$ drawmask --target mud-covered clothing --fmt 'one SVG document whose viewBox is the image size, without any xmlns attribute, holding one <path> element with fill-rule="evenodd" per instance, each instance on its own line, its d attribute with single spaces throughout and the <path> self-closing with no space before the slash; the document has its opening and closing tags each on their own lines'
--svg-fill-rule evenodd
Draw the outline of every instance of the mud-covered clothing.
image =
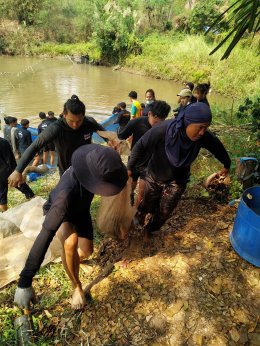
<svg viewBox="0 0 260 346">
<path fill-rule="evenodd" d="M 143 198 L 138 207 L 137 217 L 142 226 L 144 218 L 147 213 L 152 213 L 150 220 L 145 227 L 148 232 L 153 232 L 159 229 L 170 216 L 172 212 L 178 203 L 189 179 L 190 171 L 190 165 L 178 167 L 174 167 L 169 161 L 165 149 L 165 136 L 169 123 L 173 120 L 169 120 L 157 125 L 147 132 L 136 144 L 132 152 L 127 166 L 130 171 L 141 165 L 144 160 L 149 160 L 145 180 L 145 188 Z M 198 146 L 197 156 L 201 147 L 208 150 L 223 164 L 225 168 L 229 168 L 231 163 L 230 159 L 222 143 L 211 132 L 207 131 L 197 142 Z"/>
<path fill-rule="evenodd" d="M 148 120 L 148 117 L 139 117 L 139 118 L 131 120 L 118 134 L 119 139 L 126 139 L 130 137 L 131 136 L 133 136 L 131 147 L 131 151 L 132 150 L 134 146 L 141 137 L 150 129 L 151 129 L 151 126 Z"/>
<path fill-rule="evenodd" d="M 16 161 L 11 147 L 7 140 L 0 138 L 0 204 L 4 205 L 7 204 L 8 182 L 8 177 L 14 170 L 16 166 Z M 30 187 L 25 183 L 20 185 L 21 186 L 16 188 L 25 195 L 27 199 L 31 198 L 35 195 L 34 194 Z"/>
<path fill-rule="evenodd" d="M 141 116 L 141 113 L 142 109 L 141 105 L 138 100 L 134 100 L 132 101 L 131 112 L 131 117 L 133 118 L 137 118 Z"/>
<path fill-rule="evenodd" d="M 21 159 L 20 159 L 16 168 L 17 172 L 22 172 L 29 163 L 33 158 L 36 153 L 42 148 L 53 141 L 58 155 L 58 164 L 61 175 L 71 164 L 71 158 L 74 151 L 79 147 L 86 144 L 90 144 L 91 142 L 93 132 L 95 132 L 99 130 L 103 131 L 105 130 L 101 125 L 97 123 L 95 119 L 85 116 L 82 124 L 79 128 L 75 130 L 69 127 L 64 118 L 61 118 L 56 121 L 50 126 L 47 127 L 36 139 L 32 144 L 25 152 Z"/>
<path fill-rule="evenodd" d="M 136 217 L 141 225 L 143 226 L 146 214 L 150 213 L 152 215 L 145 227 L 149 232 L 153 232 L 159 230 L 160 228 L 168 218 L 177 205 L 186 187 L 186 184 L 182 185 L 178 185 L 174 180 L 170 182 L 165 184 L 157 181 L 150 175 L 146 175 L 145 180 L 145 187 L 143 197 L 138 207 L 138 210 L 136 214 Z"/>
<path fill-rule="evenodd" d="M 63 175 L 55 189 L 51 192 L 48 201 L 43 205 L 44 214 L 46 215 L 41 230 L 34 243 L 27 258 L 24 268 L 20 274 L 20 278 L 18 282 L 18 287 L 25 288 L 31 286 L 33 278 L 43 261 L 48 248 L 57 231 L 63 222 L 68 222 L 72 223 L 79 237 L 83 237 L 92 240 L 93 238 L 93 230 L 90 212 L 90 206 L 94 195 L 85 189 L 80 184 L 75 175 L 73 168 L 71 166 Z"/>
<path fill-rule="evenodd" d="M 130 112 L 126 110 L 121 110 L 118 114 L 116 121 L 115 120 L 114 124 L 119 124 L 119 127 L 117 132 L 119 133 L 128 123 L 130 120 L 130 116 L 131 118 Z"/>
<path fill-rule="evenodd" d="M 146 134 L 144 134 L 133 148 L 128 165 L 129 170 L 140 165 L 149 158 L 147 173 L 159 182 L 166 183 L 170 182 L 174 180 L 179 185 L 183 185 L 187 183 L 190 173 L 190 165 L 183 167 L 175 167 L 170 164 L 165 151 L 165 134 L 169 123 L 173 120 L 167 120 L 150 129 Z M 199 153 L 200 148 L 204 148 L 208 150 L 223 164 L 225 168 L 230 168 L 231 162 L 228 154 L 223 145 L 215 135 L 209 131 L 206 131 L 204 135 L 197 141 L 199 147 L 198 151 Z"/>
<path fill-rule="evenodd" d="M 17 147 L 20 154 L 23 154 L 28 147 L 32 144 L 32 136 L 30 132 L 27 128 L 23 127 L 16 129 L 15 135 L 17 140 Z"/>
</svg>

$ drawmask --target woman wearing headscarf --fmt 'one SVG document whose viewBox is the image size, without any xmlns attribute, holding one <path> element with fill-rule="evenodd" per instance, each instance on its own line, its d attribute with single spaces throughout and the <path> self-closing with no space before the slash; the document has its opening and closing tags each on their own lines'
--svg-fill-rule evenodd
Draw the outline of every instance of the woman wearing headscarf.
<svg viewBox="0 0 260 346">
<path fill-rule="evenodd" d="M 146 181 L 144 195 L 137 212 L 136 216 L 136 220 L 142 227 L 144 222 L 145 217 L 148 213 L 152 215 L 145 227 L 145 241 L 154 232 L 158 230 L 170 216 L 177 205 L 184 191 L 189 180 L 191 165 L 198 155 L 201 148 L 207 149 L 223 164 L 223 168 L 218 172 L 218 175 L 227 175 L 230 167 L 231 161 L 228 154 L 223 145 L 217 137 L 208 130 L 212 119 L 212 115 L 209 106 L 203 103 L 194 103 L 187 106 L 184 111 L 177 119 L 165 121 L 148 131 L 136 144 L 132 151 L 128 166 L 129 175 L 131 176 L 133 167 L 137 167 L 142 165 L 143 158 L 147 159 L 147 155 L 150 158 L 145 179 Z"/>
</svg>

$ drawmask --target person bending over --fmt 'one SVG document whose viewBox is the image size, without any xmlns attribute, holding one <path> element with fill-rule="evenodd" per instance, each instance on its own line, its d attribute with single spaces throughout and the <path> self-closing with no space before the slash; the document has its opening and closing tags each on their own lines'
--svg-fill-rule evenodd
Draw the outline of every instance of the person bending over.
<svg viewBox="0 0 260 346">
<path fill-rule="evenodd" d="M 16 169 L 9 178 L 9 182 L 10 186 L 16 186 L 23 181 L 22 172 L 30 162 L 38 151 L 48 144 L 53 142 L 57 151 L 59 172 L 61 176 L 71 164 L 71 157 L 74 151 L 79 147 L 85 144 L 90 144 L 93 132 L 106 130 L 91 117 L 85 116 L 85 105 L 76 95 L 72 95 L 72 97 L 64 104 L 63 117 L 59 119 L 45 129 L 29 147 L 24 153 L 17 165 Z"/>
<path fill-rule="evenodd" d="M 126 166 L 122 163 L 120 156 L 114 149 L 96 144 L 83 145 L 75 151 L 72 157 L 72 166 L 64 173 L 55 189 L 51 192 L 48 200 L 43 207 L 46 216 L 40 232 L 33 245 L 20 276 L 15 294 L 14 301 L 17 305 L 28 309 L 31 302 L 35 302 L 35 293 L 32 287 L 32 281 L 42 262 L 49 246 L 56 232 L 61 242 L 63 248 L 62 259 L 64 268 L 72 284 L 73 290 L 71 305 L 73 309 L 81 309 L 85 305 L 86 301 L 79 277 L 79 264 L 81 260 L 89 256 L 93 251 L 93 230 L 90 211 L 90 207 L 94 194 L 106 196 L 110 196 L 118 194 L 125 186 L 128 178 Z"/>
<path fill-rule="evenodd" d="M 231 162 L 228 154 L 220 140 L 208 130 L 212 119 L 212 115 L 209 106 L 204 103 L 197 102 L 187 106 L 182 114 L 177 119 L 165 121 L 151 129 L 140 139 L 133 149 L 128 164 L 129 175 L 131 176 L 137 166 L 142 164 L 143 160 L 149 158 L 149 161 L 145 178 L 145 188 L 143 198 L 138 207 L 135 221 L 144 228 L 145 237 L 145 241 L 148 241 L 149 237 L 163 225 L 176 207 L 186 187 L 190 174 L 190 167 L 192 163 L 198 155 L 201 148 L 209 150 L 224 166 L 218 173 L 218 175 L 228 175 Z M 151 216 L 144 227 L 145 216 L 149 213 Z"/>
</svg>

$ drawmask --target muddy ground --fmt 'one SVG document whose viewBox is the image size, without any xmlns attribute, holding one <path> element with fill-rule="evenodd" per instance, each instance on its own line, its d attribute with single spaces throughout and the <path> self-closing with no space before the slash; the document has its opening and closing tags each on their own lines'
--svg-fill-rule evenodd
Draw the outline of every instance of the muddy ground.
<svg viewBox="0 0 260 346">
<path fill-rule="evenodd" d="M 52 337 L 56 345 L 87 345 L 94 346 L 105 345 L 126 346 L 207 345 L 260 345 L 260 270 L 239 257 L 232 248 L 229 241 L 229 236 L 237 208 L 208 199 L 183 199 L 178 206 L 175 214 L 153 240 L 150 249 L 144 248 L 141 237 L 133 237 L 122 259 L 116 263 L 112 272 L 105 278 L 91 289 L 91 296 L 84 311 L 73 313 L 69 310 L 69 298 L 61 298 L 47 314 L 50 322 L 41 328 L 41 334 Z M 106 239 L 100 246 L 99 250 L 81 272 L 83 284 L 91 282 L 103 269 L 117 258 L 125 244 Z M 46 294 L 43 287 L 42 294 Z"/>
</svg>

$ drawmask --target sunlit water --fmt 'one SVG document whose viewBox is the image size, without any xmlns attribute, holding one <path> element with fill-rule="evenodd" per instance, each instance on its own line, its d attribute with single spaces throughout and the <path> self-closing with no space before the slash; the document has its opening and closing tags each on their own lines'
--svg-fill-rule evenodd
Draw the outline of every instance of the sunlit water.
<svg viewBox="0 0 260 346">
<path fill-rule="evenodd" d="M 61 113 L 64 103 L 72 94 L 76 94 L 86 105 L 86 113 L 95 117 L 98 121 L 102 121 L 110 114 L 112 109 L 118 102 L 125 101 L 130 109 L 130 104 L 128 96 L 129 91 L 134 90 L 138 91 L 138 98 L 140 102 L 144 102 L 144 94 L 147 89 L 151 88 L 155 90 L 157 99 L 161 99 L 166 101 L 173 107 L 177 107 L 177 93 L 183 88 L 183 84 L 169 81 L 155 79 L 120 71 L 113 71 L 113 68 L 91 66 L 84 64 L 73 64 L 70 60 L 65 58 L 59 59 L 48 59 L 17 57 L 6 57 L 2 56 L 0 59 L 0 112 L 17 117 L 18 119 L 25 118 L 31 118 L 32 123 L 38 124 L 38 113 L 41 111 L 47 112 L 51 109 L 57 115 Z M 210 103 L 229 103 L 229 101 L 221 96 L 212 94 L 209 97 Z"/>
</svg>

